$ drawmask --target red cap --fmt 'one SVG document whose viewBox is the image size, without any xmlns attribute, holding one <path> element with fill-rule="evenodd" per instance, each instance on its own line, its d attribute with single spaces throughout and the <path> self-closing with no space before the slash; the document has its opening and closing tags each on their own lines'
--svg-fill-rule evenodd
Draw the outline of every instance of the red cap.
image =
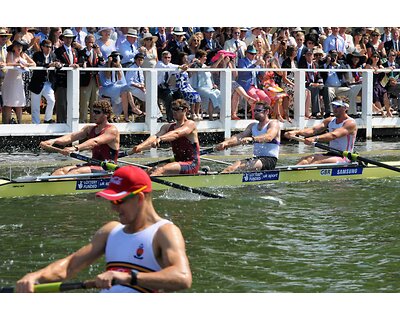
<svg viewBox="0 0 400 320">
<path fill-rule="evenodd" d="M 102 197 L 108 200 L 119 200 L 127 196 L 134 191 L 147 193 L 152 191 L 152 185 L 151 180 L 148 174 L 143 170 L 137 167 L 133 166 L 125 166 L 116 170 L 110 179 L 108 187 L 102 191 L 96 193 L 96 196 Z"/>
</svg>

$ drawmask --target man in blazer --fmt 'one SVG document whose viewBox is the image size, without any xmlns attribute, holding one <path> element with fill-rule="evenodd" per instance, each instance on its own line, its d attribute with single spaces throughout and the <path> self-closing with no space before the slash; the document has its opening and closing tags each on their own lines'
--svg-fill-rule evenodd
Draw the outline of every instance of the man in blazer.
<svg viewBox="0 0 400 320">
<path fill-rule="evenodd" d="M 232 39 L 225 41 L 224 46 L 224 50 L 226 51 L 233 52 L 236 54 L 235 61 L 235 66 L 237 66 L 238 62 L 238 60 L 244 57 L 245 57 L 245 52 L 247 49 L 246 43 L 244 41 L 240 40 L 240 28 L 238 27 L 233 27 L 232 30 Z"/>
<path fill-rule="evenodd" d="M 31 92 L 31 106 L 32 124 L 40 124 L 40 110 L 41 96 L 45 97 L 47 103 L 45 112 L 44 123 L 53 123 L 54 121 L 52 118 L 55 101 L 54 87 L 55 85 L 55 75 L 54 71 L 42 70 L 34 70 L 28 88 Z M 35 62 L 37 67 L 43 67 L 47 68 L 61 66 L 56 60 L 56 56 L 52 51 L 52 42 L 49 40 L 43 40 L 40 45 L 41 50 L 34 53 L 32 58 Z"/>
<path fill-rule="evenodd" d="M 308 69 L 314 71 L 306 72 L 306 85 L 305 83 L 306 90 L 309 90 L 311 94 L 312 116 L 316 118 L 320 118 L 320 113 L 321 111 L 319 95 L 321 90 L 324 88 L 323 84 L 323 80 L 319 72 L 315 71 L 314 70 L 319 68 L 314 59 L 314 54 L 312 49 L 307 49 L 304 55 L 305 59 L 300 59 L 299 69 Z"/>
<path fill-rule="evenodd" d="M 57 60 L 61 65 L 63 67 L 70 67 L 75 68 L 79 67 L 78 62 L 78 53 L 76 49 L 72 46 L 75 37 L 73 33 L 70 29 L 65 29 L 63 33 L 60 37 L 63 41 L 65 43 L 54 51 Z M 56 72 L 56 87 L 55 92 L 56 100 L 55 109 L 56 107 L 57 123 L 66 123 L 67 119 L 67 70 L 57 69 Z"/>
<path fill-rule="evenodd" d="M 100 85 L 98 77 L 98 72 L 94 71 L 80 71 L 80 107 L 79 118 L 81 123 L 87 122 L 88 109 L 90 109 L 90 122 L 93 123 L 93 103 L 98 99 L 99 93 L 99 87 Z M 79 65 L 90 68 L 101 66 L 105 64 L 105 60 L 101 52 L 100 47 L 96 44 L 94 35 L 90 34 L 85 37 L 85 43 L 86 47 L 79 52 Z"/>
<path fill-rule="evenodd" d="M 203 33 L 204 37 L 201 41 L 199 48 L 207 52 L 207 64 L 209 63 L 213 55 L 218 51 L 223 49 L 222 45 L 215 39 L 213 37 L 215 30 L 215 29 L 211 27 L 206 27 Z"/>
<path fill-rule="evenodd" d="M 385 42 L 384 43 L 384 47 L 387 54 L 390 50 L 394 50 L 395 51 L 397 56 L 396 59 L 396 63 L 400 64 L 400 30 L 397 28 L 392 28 L 391 33 L 392 36 L 391 39 Z"/>
</svg>

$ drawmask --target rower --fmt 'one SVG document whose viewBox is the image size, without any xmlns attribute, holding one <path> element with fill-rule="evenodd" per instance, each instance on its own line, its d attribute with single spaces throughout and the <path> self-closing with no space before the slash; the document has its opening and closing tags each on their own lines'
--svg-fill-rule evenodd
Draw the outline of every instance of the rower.
<svg viewBox="0 0 400 320">
<path fill-rule="evenodd" d="M 255 119 L 259 122 L 249 124 L 244 131 L 216 145 L 215 149 L 221 151 L 228 148 L 242 144 L 254 143 L 253 157 L 251 158 L 237 161 L 223 170 L 221 173 L 228 173 L 237 170 L 243 171 L 260 170 L 271 170 L 275 168 L 279 156 L 280 144 L 280 124 L 278 120 L 268 118 L 272 108 L 264 102 L 260 101 L 255 104 L 254 110 L 255 114 Z"/>
<path fill-rule="evenodd" d="M 160 130 L 156 135 L 150 137 L 140 144 L 134 147 L 131 152 L 134 153 L 138 153 L 148 149 L 160 146 L 161 142 L 169 142 L 171 145 L 175 161 L 149 169 L 151 175 L 156 176 L 170 174 L 197 174 L 200 167 L 200 151 L 197 127 L 194 121 L 187 119 L 186 115 L 189 109 L 188 103 L 182 99 L 177 99 L 171 103 L 175 123 L 163 125 Z"/>
<path fill-rule="evenodd" d="M 284 136 L 289 139 L 295 136 L 301 136 L 305 137 L 304 144 L 311 145 L 315 142 L 329 142 L 329 147 L 342 151 L 346 151 L 353 152 L 354 145 L 357 133 L 357 122 L 346 113 L 350 105 L 345 101 L 346 97 L 338 97 L 330 104 L 332 105 L 333 117 L 332 116 L 325 119 L 320 123 L 311 128 L 307 128 L 300 130 L 287 131 Z M 328 152 L 321 154 L 315 154 L 303 157 L 299 160 L 298 165 L 330 163 L 345 163 L 352 162 L 348 159 L 340 156 L 336 153 Z"/>
<path fill-rule="evenodd" d="M 55 145 L 65 146 L 70 145 L 75 141 L 86 140 L 83 142 L 70 147 L 66 147 L 57 151 L 64 155 L 68 155 L 72 153 L 87 150 L 92 150 L 92 158 L 101 161 L 117 161 L 120 144 L 120 136 L 117 128 L 108 122 L 112 114 L 112 108 L 109 100 L 100 100 L 93 103 L 93 116 L 95 124 L 91 124 L 84 127 L 79 131 L 65 135 L 59 138 L 47 140 L 40 143 L 40 147 L 45 150 L 52 151 L 52 146 Z M 54 171 L 51 175 L 67 175 L 100 172 L 105 171 L 99 166 L 94 166 L 86 164 L 79 164 L 62 167 Z"/>
</svg>

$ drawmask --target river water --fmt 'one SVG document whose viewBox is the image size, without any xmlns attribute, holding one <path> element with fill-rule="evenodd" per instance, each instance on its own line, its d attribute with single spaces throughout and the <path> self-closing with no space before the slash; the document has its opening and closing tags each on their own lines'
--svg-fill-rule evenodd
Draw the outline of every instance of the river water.
<svg viewBox="0 0 400 320">
<path fill-rule="evenodd" d="M 153 192 L 155 207 L 161 216 L 170 219 L 181 228 L 186 241 L 187 250 L 193 274 L 193 287 L 187 292 L 305 292 L 309 293 L 330 292 L 398 292 L 400 288 L 399 276 L 400 238 L 399 227 L 400 179 L 395 179 L 277 184 L 208 190 L 226 195 L 225 199 L 206 199 L 180 191 Z M 107 202 L 89 195 L 0 199 L 0 286 L 9 286 L 26 273 L 41 267 L 76 250 L 89 241 L 94 232 L 104 223 L 116 217 Z M 50 171 L 50 164 L 60 164 L 65 158 L 59 155 L 36 155 L 28 154 L 0 154 L 0 176 L 38 174 Z M 357 142 L 357 149 L 360 154 L 375 160 L 398 160 L 400 143 L 389 141 L 374 142 Z M 309 147 L 287 144 L 282 147 L 283 155 L 278 164 L 294 164 L 300 153 L 314 151 Z M 91 278 L 103 270 L 104 264 L 102 260 L 78 275 L 79 281 Z M 232 150 L 232 154 L 247 154 L 249 149 Z"/>
</svg>

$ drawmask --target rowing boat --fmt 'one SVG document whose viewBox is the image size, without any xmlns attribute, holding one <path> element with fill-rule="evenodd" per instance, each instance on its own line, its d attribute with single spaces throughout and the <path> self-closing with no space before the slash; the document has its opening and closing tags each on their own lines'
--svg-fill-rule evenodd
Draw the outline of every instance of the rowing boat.
<svg viewBox="0 0 400 320">
<path fill-rule="evenodd" d="M 194 175 L 183 175 L 165 176 L 161 179 L 194 188 L 219 187 L 252 185 L 283 182 L 292 183 L 310 181 L 322 181 L 346 179 L 374 179 L 395 177 L 399 177 L 400 173 L 395 171 L 373 165 L 363 166 L 356 163 L 346 165 L 338 164 L 287 166 L 278 167 L 274 170 L 252 172 L 221 174 L 205 170 L 198 174 Z M 65 176 L 45 176 L 21 178 L 11 180 L 4 178 L 0 178 L 0 198 L 59 195 L 71 194 L 90 193 L 96 192 L 105 188 L 108 184 L 111 174 L 92 173 L 94 174 L 73 175 Z M 153 183 L 153 190 L 166 190 L 168 186 L 157 183 Z M 400 162 L 384 162 L 392 166 L 400 168 Z"/>
</svg>

